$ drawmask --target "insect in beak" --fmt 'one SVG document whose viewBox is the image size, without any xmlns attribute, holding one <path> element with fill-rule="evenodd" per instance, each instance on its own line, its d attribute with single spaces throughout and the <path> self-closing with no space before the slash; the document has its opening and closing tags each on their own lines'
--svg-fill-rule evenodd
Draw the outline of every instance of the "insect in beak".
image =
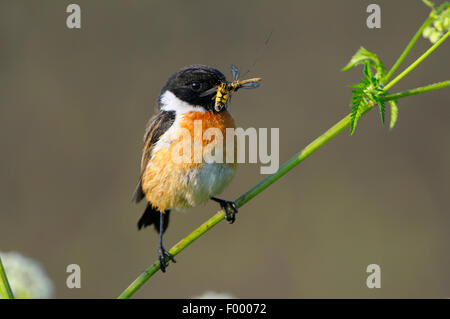
<svg viewBox="0 0 450 319">
<path fill-rule="evenodd" d="M 229 102 L 233 93 L 242 88 L 247 89 L 253 89 L 259 87 L 261 78 L 253 78 L 245 80 L 238 80 L 240 73 L 236 66 L 232 65 L 231 69 L 233 77 L 233 82 L 226 81 L 222 82 L 217 88 L 217 92 L 215 98 L 215 103 L 214 108 L 216 112 L 220 112 Z"/>
</svg>

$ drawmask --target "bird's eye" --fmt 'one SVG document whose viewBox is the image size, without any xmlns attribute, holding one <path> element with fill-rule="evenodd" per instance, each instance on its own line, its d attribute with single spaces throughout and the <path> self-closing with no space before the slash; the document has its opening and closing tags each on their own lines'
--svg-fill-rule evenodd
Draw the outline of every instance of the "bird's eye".
<svg viewBox="0 0 450 319">
<path fill-rule="evenodd" d="M 197 91 L 201 88 L 201 84 L 198 82 L 195 82 L 191 83 L 191 86 L 193 90 Z"/>
</svg>

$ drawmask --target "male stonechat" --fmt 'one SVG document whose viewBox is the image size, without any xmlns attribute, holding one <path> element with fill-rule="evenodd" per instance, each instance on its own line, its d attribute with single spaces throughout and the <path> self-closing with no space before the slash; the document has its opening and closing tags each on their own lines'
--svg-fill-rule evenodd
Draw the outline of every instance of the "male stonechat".
<svg viewBox="0 0 450 319">
<path fill-rule="evenodd" d="M 237 210 L 235 203 L 215 197 L 223 191 L 233 178 L 236 168 L 236 161 L 230 162 L 214 162 L 202 160 L 198 161 L 193 160 L 195 154 L 188 156 L 191 160 L 179 162 L 173 160 L 174 149 L 182 140 L 184 136 L 181 132 L 189 132 L 191 137 L 194 137 L 194 121 L 201 121 L 202 133 L 211 128 L 220 130 L 226 144 L 226 128 L 235 128 L 234 120 L 229 111 L 229 101 L 232 94 L 240 88 L 254 88 L 258 86 L 260 78 L 238 81 L 239 73 L 236 67 L 232 66 L 233 82 L 228 82 L 223 74 L 216 69 L 202 65 L 192 65 L 180 69 L 172 75 L 162 89 L 158 101 L 158 110 L 148 123 L 144 137 L 144 145 L 141 163 L 141 175 L 132 200 L 137 203 L 145 198 L 147 202 L 146 208 L 138 223 L 139 229 L 153 224 L 159 235 L 158 256 L 161 270 L 165 273 L 166 263 L 166 257 L 175 262 L 174 258 L 163 246 L 163 234 L 168 226 L 171 209 L 182 210 L 194 207 L 211 199 L 219 203 L 226 215 L 226 220 L 233 224 Z M 202 147 L 202 156 L 205 151 L 205 146 L 215 143 L 214 139 L 201 139 Z M 220 148 L 215 151 L 227 152 L 226 148 Z"/>
</svg>

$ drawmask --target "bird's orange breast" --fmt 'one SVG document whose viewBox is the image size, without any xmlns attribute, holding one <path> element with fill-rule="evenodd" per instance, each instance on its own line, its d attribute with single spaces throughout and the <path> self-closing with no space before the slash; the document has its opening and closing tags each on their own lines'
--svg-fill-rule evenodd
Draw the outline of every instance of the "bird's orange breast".
<svg viewBox="0 0 450 319">
<path fill-rule="evenodd" d="M 153 153 L 149 162 L 142 175 L 142 187 L 147 199 L 152 205 L 161 210 L 174 208 L 183 209 L 198 205 L 221 192 L 226 185 L 230 182 L 236 168 L 236 141 L 234 141 L 233 153 L 234 163 L 226 163 L 227 137 L 226 129 L 235 127 L 234 121 L 230 113 L 226 110 L 220 113 L 206 112 L 197 112 L 193 111 L 182 114 L 174 122 L 175 129 L 171 132 L 162 136 L 159 142 L 164 143 L 168 147 L 157 147 Z M 216 150 L 222 152 L 223 163 L 205 163 L 203 157 L 200 162 L 195 157 L 196 150 L 194 146 L 195 137 L 194 123 L 197 123 L 197 131 L 201 123 L 202 157 L 208 149 L 217 146 Z M 191 139 L 188 149 L 190 149 L 190 160 L 179 162 L 173 160 L 174 153 L 183 156 L 184 148 L 179 146 L 187 141 L 182 131 L 189 132 Z M 220 131 L 222 139 L 221 144 L 214 136 L 203 140 L 203 134 L 209 129 L 215 129 Z"/>
<path fill-rule="evenodd" d="M 201 121 L 202 127 L 203 132 L 208 129 L 212 128 L 216 128 L 220 130 L 225 139 L 226 133 L 226 128 L 235 128 L 234 120 L 229 112 L 225 110 L 225 111 L 219 113 L 207 112 L 197 112 L 193 111 L 185 113 L 180 123 L 180 127 L 186 128 L 191 132 L 191 136 L 194 137 L 194 121 Z M 208 144 L 208 141 L 204 141 L 204 144 Z"/>
</svg>

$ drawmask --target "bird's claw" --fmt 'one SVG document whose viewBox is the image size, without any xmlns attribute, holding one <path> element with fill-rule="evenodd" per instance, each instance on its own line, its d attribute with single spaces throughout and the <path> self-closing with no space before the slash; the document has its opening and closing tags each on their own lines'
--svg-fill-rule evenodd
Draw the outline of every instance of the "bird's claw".
<svg viewBox="0 0 450 319">
<path fill-rule="evenodd" d="M 223 210 L 224 210 L 226 219 L 230 224 L 234 223 L 236 218 L 235 217 L 236 213 L 238 213 L 238 211 L 236 205 L 233 201 L 224 200 L 215 198 L 212 199 L 216 201 L 220 204 L 220 205 Z"/>
<path fill-rule="evenodd" d="M 166 261 L 166 257 L 168 257 L 172 262 L 176 263 L 176 260 L 175 260 L 173 255 L 168 252 L 163 246 L 160 246 L 158 250 L 158 256 L 160 268 L 162 272 L 165 272 L 166 268 L 168 265 Z"/>
<path fill-rule="evenodd" d="M 225 201 L 224 205 L 222 206 L 221 204 L 222 210 L 223 208 L 225 212 L 226 220 L 231 224 L 233 224 L 234 223 L 236 218 L 235 216 L 238 211 L 236 206 L 234 202 L 230 201 Z"/>
</svg>

